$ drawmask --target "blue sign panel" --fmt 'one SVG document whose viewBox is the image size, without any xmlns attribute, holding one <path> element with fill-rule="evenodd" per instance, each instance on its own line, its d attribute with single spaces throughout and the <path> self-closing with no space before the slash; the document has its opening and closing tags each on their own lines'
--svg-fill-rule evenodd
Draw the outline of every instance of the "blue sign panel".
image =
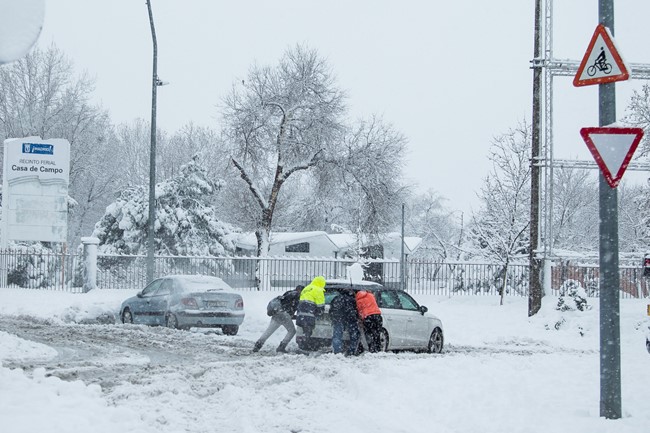
<svg viewBox="0 0 650 433">
<path fill-rule="evenodd" d="M 33 154 L 53 155 L 54 145 L 50 144 L 34 143 L 22 143 L 22 153 Z"/>
</svg>

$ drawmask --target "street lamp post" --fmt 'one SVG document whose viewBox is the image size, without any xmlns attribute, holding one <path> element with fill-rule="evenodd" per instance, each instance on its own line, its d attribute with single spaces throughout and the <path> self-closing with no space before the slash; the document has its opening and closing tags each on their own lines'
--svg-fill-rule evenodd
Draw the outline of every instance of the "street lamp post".
<svg viewBox="0 0 650 433">
<path fill-rule="evenodd" d="M 151 282 L 154 277 L 154 260 L 155 242 L 154 238 L 155 224 L 155 195 L 156 173 L 156 112 L 157 88 L 161 83 L 157 75 L 157 43 L 151 4 L 151 0 L 146 1 L 148 10 L 153 46 L 153 63 L 152 86 L 151 132 L 149 178 L 149 200 L 147 247 L 147 258 L 146 262 L 147 276 L 147 283 Z"/>
</svg>

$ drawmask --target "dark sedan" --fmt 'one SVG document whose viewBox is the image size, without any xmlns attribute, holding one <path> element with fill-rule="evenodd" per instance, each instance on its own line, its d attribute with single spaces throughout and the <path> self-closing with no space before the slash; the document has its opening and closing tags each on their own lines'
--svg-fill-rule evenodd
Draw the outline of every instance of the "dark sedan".
<svg viewBox="0 0 650 433">
<path fill-rule="evenodd" d="M 220 327 L 225 335 L 236 335 L 245 315 L 242 297 L 220 278 L 200 275 L 173 275 L 154 280 L 135 296 L 127 299 L 122 304 L 120 310 L 120 317 L 123 323 L 154 325 L 165 326 L 178 329 L 188 329 L 192 327 Z"/>
</svg>

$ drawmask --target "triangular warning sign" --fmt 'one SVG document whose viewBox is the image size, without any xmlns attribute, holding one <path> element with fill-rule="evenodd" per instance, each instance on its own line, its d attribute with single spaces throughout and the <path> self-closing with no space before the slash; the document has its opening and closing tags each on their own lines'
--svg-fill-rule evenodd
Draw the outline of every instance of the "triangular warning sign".
<svg viewBox="0 0 650 433">
<path fill-rule="evenodd" d="M 576 74 L 573 81 L 573 86 L 582 86 L 607 83 L 627 80 L 629 76 L 628 68 L 622 58 L 615 46 L 613 39 L 608 29 L 600 23 L 594 33 Z"/>
<path fill-rule="evenodd" d="M 643 136 L 643 129 L 639 128 L 595 127 L 581 128 L 580 133 L 599 167 L 606 181 L 611 188 L 617 187 L 631 159 Z"/>
</svg>

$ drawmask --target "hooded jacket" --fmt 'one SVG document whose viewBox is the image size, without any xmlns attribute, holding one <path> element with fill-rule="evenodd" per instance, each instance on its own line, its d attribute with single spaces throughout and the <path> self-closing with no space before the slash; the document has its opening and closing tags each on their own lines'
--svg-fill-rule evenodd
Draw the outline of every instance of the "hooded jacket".
<svg viewBox="0 0 650 433">
<path fill-rule="evenodd" d="M 326 282 L 325 278 L 321 276 L 318 276 L 313 279 L 313 281 L 302 290 L 300 297 L 300 301 L 310 301 L 319 306 L 324 305 L 325 301 L 324 295 Z"/>
<path fill-rule="evenodd" d="M 381 315 L 381 312 L 378 306 L 375 298 L 373 294 L 369 292 L 365 291 L 360 291 L 355 294 L 358 312 L 362 320 L 372 315 Z"/>
<path fill-rule="evenodd" d="M 324 295 L 324 289 L 326 282 L 325 278 L 321 276 L 317 276 L 313 281 L 302 290 L 296 314 L 297 318 L 296 324 L 303 327 L 306 326 L 313 327 L 315 324 L 316 316 L 321 314 L 324 307 L 325 300 Z"/>
</svg>

